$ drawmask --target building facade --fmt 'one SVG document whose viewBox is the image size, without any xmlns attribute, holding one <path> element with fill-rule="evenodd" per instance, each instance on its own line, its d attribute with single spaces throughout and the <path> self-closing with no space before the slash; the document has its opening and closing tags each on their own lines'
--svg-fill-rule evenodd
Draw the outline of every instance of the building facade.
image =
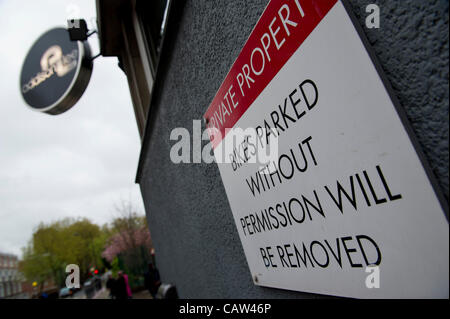
<svg viewBox="0 0 450 319">
<path fill-rule="evenodd" d="M 28 294 L 23 290 L 24 280 L 22 275 L 18 269 L 19 262 L 17 256 L 9 254 L 0 253 L 0 299 L 20 299 L 29 298 Z"/>
<path fill-rule="evenodd" d="M 315 298 L 319 295 L 256 286 L 253 282 L 217 166 L 202 163 L 176 164 L 170 160 L 171 130 L 178 127 L 187 128 L 193 134 L 193 119 L 200 121 L 267 4 L 267 0 L 230 1 L 208 0 L 177 1 L 173 0 L 143 1 L 97 0 L 98 23 L 102 56 L 118 56 L 120 66 L 127 76 L 142 145 L 136 180 L 140 186 L 154 245 L 157 264 L 163 281 L 175 284 L 181 298 Z M 448 0 L 421 1 L 351 0 L 348 1 L 409 119 L 412 129 L 448 203 L 449 188 L 448 161 L 448 66 Z M 375 2 L 380 9 L 380 28 L 365 28 L 366 7 Z M 202 133 L 206 125 L 202 122 Z M 210 141 L 203 141 L 202 147 Z"/>
</svg>

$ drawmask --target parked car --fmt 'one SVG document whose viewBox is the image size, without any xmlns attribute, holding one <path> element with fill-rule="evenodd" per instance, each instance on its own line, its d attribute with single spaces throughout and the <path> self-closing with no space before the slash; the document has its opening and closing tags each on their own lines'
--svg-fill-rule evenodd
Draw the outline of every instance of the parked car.
<svg viewBox="0 0 450 319">
<path fill-rule="evenodd" d="M 72 290 L 69 288 L 63 287 L 65 288 L 61 288 L 59 292 L 59 298 L 64 298 L 68 297 L 72 295 Z"/>
<path fill-rule="evenodd" d="M 95 292 L 95 287 L 93 281 L 90 279 L 83 284 L 83 290 L 87 298 L 90 299 L 92 298 Z"/>
<path fill-rule="evenodd" d="M 102 286 L 102 281 L 100 276 L 96 275 L 95 274 L 92 278 L 93 284 L 94 282 L 95 290 L 101 290 Z"/>
</svg>

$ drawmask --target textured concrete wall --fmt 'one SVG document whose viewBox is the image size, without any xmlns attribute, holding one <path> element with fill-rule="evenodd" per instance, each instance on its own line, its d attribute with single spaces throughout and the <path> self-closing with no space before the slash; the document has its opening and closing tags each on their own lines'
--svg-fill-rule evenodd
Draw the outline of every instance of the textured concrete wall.
<svg viewBox="0 0 450 319">
<path fill-rule="evenodd" d="M 182 11 L 172 20 L 159 75 L 153 99 L 148 131 L 143 150 L 140 183 L 155 247 L 157 261 L 163 281 L 176 283 L 180 297 L 199 298 L 289 298 L 318 297 L 314 295 L 254 286 L 232 216 L 221 179 L 216 165 L 196 164 L 173 164 L 169 157 L 170 149 L 174 142 L 169 139 L 172 128 L 181 127 L 192 128 L 192 120 L 201 118 L 266 5 L 266 0 L 231 1 L 227 0 L 192 0 L 186 2 Z M 373 2 L 381 7 L 381 29 L 364 29 L 401 103 L 405 109 L 425 154 L 448 199 L 448 1 L 371 1 L 357 0 L 350 3 L 361 24 L 364 25 L 366 4 Z"/>
</svg>

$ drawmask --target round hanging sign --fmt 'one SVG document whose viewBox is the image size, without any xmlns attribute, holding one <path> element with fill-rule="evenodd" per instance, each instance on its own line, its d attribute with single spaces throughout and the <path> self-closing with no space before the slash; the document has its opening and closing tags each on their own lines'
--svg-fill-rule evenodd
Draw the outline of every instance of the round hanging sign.
<svg viewBox="0 0 450 319">
<path fill-rule="evenodd" d="M 54 115 L 60 114 L 68 110 L 77 102 L 84 92 L 89 82 L 92 71 L 93 65 L 91 58 L 91 52 L 87 42 L 75 41 L 71 41 L 68 30 L 64 28 L 54 28 L 43 34 L 32 46 L 27 55 L 23 64 L 20 79 L 20 88 L 23 98 L 29 107 L 34 110 Z"/>
</svg>

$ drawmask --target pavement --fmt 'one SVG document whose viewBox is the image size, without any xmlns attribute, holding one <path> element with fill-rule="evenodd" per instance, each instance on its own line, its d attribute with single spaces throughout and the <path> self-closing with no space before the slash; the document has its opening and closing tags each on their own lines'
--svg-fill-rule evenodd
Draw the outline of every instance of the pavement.
<svg viewBox="0 0 450 319">
<path fill-rule="evenodd" d="M 110 299 L 109 292 L 109 290 L 103 287 L 102 289 L 98 291 L 93 295 L 92 299 Z M 152 299 L 152 297 L 148 291 L 149 290 L 144 290 L 137 292 L 133 293 L 132 299 Z M 68 298 L 70 299 L 87 299 L 87 297 L 84 291 L 81 290 L 77 292 L 72 296 Z"/>
<path fill-rule="evenodd" d="M 132 298 L 133 299 L 152 299 L 152 298 L 150 294 L 147 290 L 143 290 L 138 292 L 133 293 Z M 103 288 L 95 294 L 92 299 L 110 299 L 109 292 L 110 291 L 105 288 Z"/>
<path fill-rule="evenodd" d="M 110 299 L 109 294 L 109 290 L 105 288 L 102 288 L 102 289 L 95 293 L 92 299 Z"/>
<path fill-rule="evenodd" d="M 98 291 L 93 295 L 92 299 L 109 299 L 109 292 L 106 288 L 102 288 L 102 289 Z M 88 299 L 84 291 L 82 290 L 80 290 L 72 295 L 69 299 Z"/>
<path fill-rule="evenodd" d="M 144 290 L 139 292 L 133 293 L 133 299 L 153 299 L 148 290 Z"/>
<path fill-rule="evenodd" d="M 83 290 L 81 290 L 76 292 L 71 296 L 67 298 L 69 299 L 86 299 L 86 296 Z"/>
</svg>

